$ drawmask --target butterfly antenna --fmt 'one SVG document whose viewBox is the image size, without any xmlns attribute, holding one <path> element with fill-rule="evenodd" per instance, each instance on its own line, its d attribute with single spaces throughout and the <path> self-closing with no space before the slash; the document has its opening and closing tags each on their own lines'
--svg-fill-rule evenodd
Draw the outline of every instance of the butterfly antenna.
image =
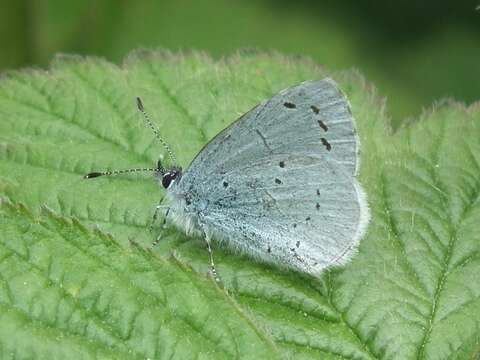
<svg viewBox="0 0 480 360">
<path fill-rule="evenodd" d="M 144 108 L 143 104 L 140 98 L 138 97 L 136 98 L 137 102 L 137 106 L 140 112 L 142 113 L 146 123 L 152 130 L 156 136 L 156 137 L 164 147 L 166 150 L 173 163 L 173 164 L 177 164 L 176 158 L 173 152 L 169 146 L 163 139 L 160 135 L 160 133 L 158 129 L 151 120 L 149 116 L 146 112 Z"/>
<path fill-rule="evenodd" d="M 96 178 L 97 177 L 103 176 L 107 176 L 123 174 L 137 172 L 164 172 L 164 168 L 131 168 L 133 169 L 117 170 L 98 172 L 93 172 L 89 173 L 84 176 L 84 179 Z"/>
</svg>

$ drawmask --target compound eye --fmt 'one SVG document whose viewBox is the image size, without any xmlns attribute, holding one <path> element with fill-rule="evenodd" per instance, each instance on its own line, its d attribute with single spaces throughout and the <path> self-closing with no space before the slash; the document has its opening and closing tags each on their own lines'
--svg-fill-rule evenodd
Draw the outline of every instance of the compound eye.
<svg viewBox="0 0 480 360">
<path fill-rule="evenodd" d="M 172 173 L 168 172 L 164 174 L 162 178 L 162 186 L 166 189 L 168 189 L 172 182 L 175 178 L 177 174 L 176 173 Z"/>
</svg>

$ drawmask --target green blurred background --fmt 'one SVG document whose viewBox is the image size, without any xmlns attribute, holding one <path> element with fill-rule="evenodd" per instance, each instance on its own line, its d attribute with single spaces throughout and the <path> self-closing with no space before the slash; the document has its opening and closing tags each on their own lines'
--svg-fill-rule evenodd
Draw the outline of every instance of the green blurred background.
<svg viewBox="0 0 480 360">
<path fill-rule="evenodd" d="M 388 98 L 389 113 L 397 126 L 404 118 L 418 115 L 434 101 L 443 97 L 451 97 L 470 103 L 480 98 L 480 11 L 476 9 L 480 1 L 433 1 L 353 0 L 349 1 L 279 0 L 131 0 L 0 0 L 0 71 L 28 66 L 47 66 L 55 53 L 94 54 L 119 63 L 130 50 L 140 47 L 164 47 L 172 50 L 185 49 L 198 49 L 206 51 L 215 57 L 227 55 L 240 48 L 274 49 L 288 54 L 305 55 L 333 70 L 355 67 L 379 88 L 380 94 Z"/>
</svg>

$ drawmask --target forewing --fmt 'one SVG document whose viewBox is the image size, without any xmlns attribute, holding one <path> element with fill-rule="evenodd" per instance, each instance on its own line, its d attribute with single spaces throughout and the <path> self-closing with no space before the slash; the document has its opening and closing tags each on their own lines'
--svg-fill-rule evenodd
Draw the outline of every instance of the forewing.
<svg viewBox="0 0 480 360">
<path fill-rule="evenodd" d="M 233 170 L 239 165 L 274 154 L 288 154 L 292 152 L 298 152 L 306 154 L 314 154 L 345 168 L 352 175 L 356 173 L 358 150 L 354 125 L 348 101 L 333 80 L 325 79 L 318 81 L 308 81 L 283 91 L 248 112 L 219 134 L 198 154 L 188 169 L 189 175 L 195 178 L 208 178 L 212 172 L 223 173 Z"/>
</svg>

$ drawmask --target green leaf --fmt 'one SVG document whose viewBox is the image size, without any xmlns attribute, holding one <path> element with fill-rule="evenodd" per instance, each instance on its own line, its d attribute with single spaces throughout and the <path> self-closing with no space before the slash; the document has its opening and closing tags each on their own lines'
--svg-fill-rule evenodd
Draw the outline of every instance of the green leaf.
<svg viewBox="0 0 480 360">
<path fill-rule="evenodd" d="M 1 280 L 2 284 L 0 334 L 4 359 L 9 355 L 15 358 L 60 358 L 66 359 L 79 358 L 143 359 L 175 356 L 181 358 L 196 356 L 221 359 L 245 354 L 248 358 L 257 353 L 270 357 L 276 354 L 273 344 L 262 333 L 260 329 L 226 294 L 211 286 L 206 279 L 200 277 L 174 258 L 170 261 L 165 261 L 135 247 L 129 249 L 123 248 L 102 233 L 89 231 L 76 221 L 70 222 L 47 211 L 41 219 L 34 219 L 26 208 L 8 205 L 2 207 L 2 245 Z"/>
<path fill-rule="evenodd" d="M 155 51 L 142 51 L 131 54 L 121 67 L 96 58 L 58 57 L 48 71 L 26 70 L 5 75 L 0 81 L 0 192 L 4 198 L 0 218 L 0 357 L 29 359 L 76 358 L 209 358 L 382 359 L 470 359 L 480 353 L 480 255 L 480 107 L 446 102 L 394 134 L 388 131 L 388 121 L 383 102 L 357 72 L 329 73 L 306 60 L 287 58 L 277 54 L 241 54 L 216 62 L 199 53 L 176 55 Z M 261 100 L 303 80 L 334 76 L 350 99 L 362 142 L 362 181 L 368 194 L 374 218 L 354 260 L 344 267 L 326 273 L 319 279 L 276 269 L 215 248 L 216 266 L 229 292 L 218 289 L 208 275 L 208 257 L 202 239 L 190 238 L 173 229 L 165 230 L 155 250 L 147 251 L 155 237 L 147 228 L 163 191 L 148 174 L 83 180 L 82 175 L 93 170 L 154 166 L 162 149 L 142 121 L 134 103 L 138 95 L 185 167 L 209 139 Z"/>
</svg>

